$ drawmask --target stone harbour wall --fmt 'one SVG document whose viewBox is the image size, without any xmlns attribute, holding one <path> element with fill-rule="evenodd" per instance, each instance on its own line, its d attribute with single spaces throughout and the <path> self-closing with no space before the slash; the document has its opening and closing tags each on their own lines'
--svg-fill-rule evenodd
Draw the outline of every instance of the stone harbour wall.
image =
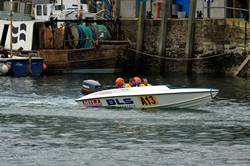
<svg viewBox="0 0 250 166">
<path fill-rule="evenodd" d="M 233 75 L 236 69 L 243 61 L 250 50 L 250 23 L 241 19 L 197 19 L 195 27 L 195 37 L 193 54 L 193 58 L 200 58 L 200 60 L 192 60 L 193 67 L 192 70 L 194 73 L 213 74 L 220 74 Z M 166 38 L 166 53 L 164 62 L 164 70 L 167 72 L 184 72 L 185 61 L 184 61 L 179 58 L 185 58 L 185 50 L 188 26 L 188 19 L 170 19 L 168 22 L 168 30 Z M 158 48 L 160 40 L 160 30 L 161 20 L 146 19 L 145 23 L 143 45 L 143 52 L 153 55 L 158 55 Z M 121 29 L 125 37 L 131 41 L 133 47 L 135 48 L 136 43 L 137 21 L 136 19 L 134 20 L 121 20 Z M 141 55 L 144 66 L 149 72 L 156 72 L 159 68 L 159 60 L 156 56 Z M 175 59 L 167 59 L 169 58 L 177 58 Z"/>
</svg>

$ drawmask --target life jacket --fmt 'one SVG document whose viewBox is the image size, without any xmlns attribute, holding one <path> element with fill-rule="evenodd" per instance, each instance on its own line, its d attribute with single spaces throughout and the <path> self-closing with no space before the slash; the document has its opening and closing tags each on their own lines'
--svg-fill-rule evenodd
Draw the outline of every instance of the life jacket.
<svg viewBox="0 0 250 166">
<path fill-rule="evenodd" d="M 147 85 L 144 84 L 143 83 L 139 84 L 139 87 L 143 87 Z"/>
<path fill-rule="evenodd" d="M 132 87 L 128 82 L 126 85 L 125 83 L 125 88 L 131 88 Z"/>
<path fill-rule="evenodd" d="M 138 86 L 142 87 L 145 86 L 152 86 L 152 85 L 148 83 L 147 85 L 146 85 L 142 83 Z"/>
</svg>

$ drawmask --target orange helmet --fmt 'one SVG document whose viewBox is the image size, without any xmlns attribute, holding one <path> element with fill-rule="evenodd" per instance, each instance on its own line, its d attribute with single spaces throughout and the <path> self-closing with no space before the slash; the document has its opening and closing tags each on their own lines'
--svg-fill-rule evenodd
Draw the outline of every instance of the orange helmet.
<svg viewBox="0 0 250 166">
<path fill-rule="evenodd" d="M 120 77 L 118 77 L 115 82 L 117 88 L 118 87 L 122 87 L 125 83 L 124 79 Z"/>
</svg>

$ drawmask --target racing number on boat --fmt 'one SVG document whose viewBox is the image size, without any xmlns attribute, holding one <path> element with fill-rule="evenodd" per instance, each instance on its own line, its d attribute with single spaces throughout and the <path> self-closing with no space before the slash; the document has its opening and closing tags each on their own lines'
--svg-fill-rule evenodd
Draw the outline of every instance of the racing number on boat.
<svg viewBox="0 0 250 166">
<path fill-rule="evenodd" d="M 144 105 L 154 105 L 158 104 L 158 101 L 156 97 L 154 96 L 142 96 L 141 95 L 140 100 L 143 106 Z"/>
</svg>

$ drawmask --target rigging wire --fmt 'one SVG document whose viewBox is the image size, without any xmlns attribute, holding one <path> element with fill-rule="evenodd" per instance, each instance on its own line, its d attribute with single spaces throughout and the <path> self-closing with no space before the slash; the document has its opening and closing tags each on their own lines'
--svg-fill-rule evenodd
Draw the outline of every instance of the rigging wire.
<svg viewBox="0 0 250 166">
<path fill-rule="evenodd" d="M 215 55 L 208 56 L 204 57 L 192 58 L 177 58 L 165 57 L 153 54 L 146 53 L 132 48 L 130 48 L 128 49 L 134 52 L 141 54 L 139 55 L 144 55 L 160 59 L 170 60 L 181 61 L 186 61 L 199 60 L 203 60 L 212 58 L 219 57 L 227 55 L 230 55 L 227 53 L 223 53 Z"/>
</svg>

